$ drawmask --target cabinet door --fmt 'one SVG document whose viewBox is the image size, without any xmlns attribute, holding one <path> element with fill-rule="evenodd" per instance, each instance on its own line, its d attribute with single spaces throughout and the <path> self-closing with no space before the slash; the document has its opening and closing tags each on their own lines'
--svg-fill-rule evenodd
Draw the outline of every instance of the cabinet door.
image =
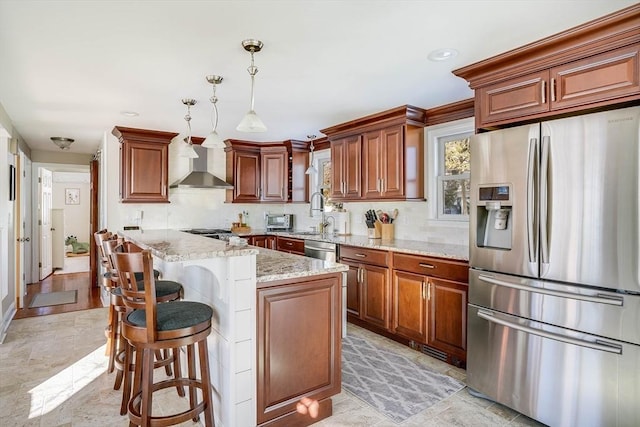
<svg viewBox="0 0 640 427">
<path fill-rule="evenodd" d="M 362 288 L 361 293 L 362 300 L 361 311 L 361 318 L 370 323 L 385 329 L 389 329 L 389 313 L 390 289 L 388 276 L 389 272 L 388 268 L 366 265 L 362 264 L 361 267 L 364 271 L 361 283 Z"/>
<path fill-rule="evenodd" d="M 394 198 L 404 196 L 404 174 L 408 172 L 405 169 L 404 157 L 403 126 L 396 126 L 387 129 L 383 129 L 381 133 L 381 140 L 383 144 L 383 149 L 380 157 L 381 167 L 381 196 L 384 198 Z"/>
<path fill-rule="evenodd" d="M 278 236 L 276 242 L 277 240 L 277 250 L 294 254 L 300 255 L 304 255 L 304 241 L 300 239 L 290 238 Z"/>
<path fill-rule="evenodd" d="M 262 153 L 262 172 L 261 179 L 262 185 L 261 200 L 266 201 L 276 201 L 287 202 L 288 184 L 287 174 L 288 170 L 288 156 L 286 151 L 277 153 Z"/>
<path fill-rule="evenodd" d="M 384 155 L 384 149 L 381 131 L 372 131 L 364 134 L 362 148 L 362 197 L 370 199 L 377 199 L 382 197 L 382 169 L 383 163 L 382 158 Z"/>
<path fill-rule="evenodd" d="M 336 140 L 331 142 L 331 157 L 332 165 L 331 188 L 331 197 L 334 199 L 359 199 L 361 196 L 361 157 L 362 149 L 360 136 L 358 135 Z"/>
<path fill-rule="evenodd" d="M 394 271 L 393 284 L 393 309 L 392 332 L 410 339 L 423 343 L 427 343 L 427 304 L 426 299 L 427 289 L 426 276 L 399 271 Z"/>
<path fill-rule="evenodd" d="M 126 141 L 123 148 L 123 187 L 122 202 L 146 203 L 155 202 L 168 202 L 167 178 L 168 164 L 168 145 L 133 141 Z"/>
<path fill-rule="evenodd" d="M 276 250 L 277 248 L 276 240 L 276 236 L 265 236 L 265 245 L 264 247 L 268 249 Z"/>
<path fill-rule="evenodd" d="M 341 286 L 337 277 L 317 279 L 257 290 L 257 422 L 260 424 L 296 411 L 296 405 L 303 396 L 318 400 L 325 399 L 340 392 Z M 276 425 L 303 425 L 284 422 Z"/>
<path fill-rule="evenodd" d="M 235 166 L 234 175 L 234 201 L 242 201 L 247 202 L 260 200 L 260 157 L 259 153 L 253 152 L 248 152 L 236 151 L 234 154 L 234 162 Z"/>
<path fill-rule="evenodd" d="M 349 266 L 349 270 L 347 272 L 347 299 L 346 303 L 347 307 L 347 313 L 359 318 L 360 318 L 360 278 L 360 269 L 359 265 L 343 261 L 340 262 Z"/>
<path fill-rule="evenodd" d="M 458 282 L 429 277 L 428 281 L 429 317 L 428 345 L 448 353 L 456 355 L 463 360 L 466 360 L 467 301 L 468 285 Z"/>
<path fill-rule="evenodd" d="M 549 70 L 539 72 L 480 88 L 476 92 L 476 105 L 479 105 L 480 125 L 486 124 L 548 111 L 549 110 L 547 81 L 549 80 Z"/>
<path fill-rule="evenodd" d="M 640 63 L 639 52 L 640 44 L 618 49 L 551 69 L 551 108 L 556 109 L 608 100 L 640 93 Z"/>
</svg>

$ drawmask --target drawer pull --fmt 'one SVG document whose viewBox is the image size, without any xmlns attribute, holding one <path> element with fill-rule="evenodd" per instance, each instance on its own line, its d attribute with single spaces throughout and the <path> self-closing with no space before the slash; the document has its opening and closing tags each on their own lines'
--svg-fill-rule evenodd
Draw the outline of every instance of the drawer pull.
<svg viewBox="0 0 640 427">
<path fill-rule="evenodd" d="M 355 256 L 363 258 L 366 258 L 366 255 L 364 254 L 356 253 Z"/>
<path fill-rule="evenodd" d="M 420 263 L 419 263 L 419 266 L 425 268 L 431 269 L 435 269 L 437 267 L 433 265 L 432 264 Z"/>
<path fill-rule="evenodd" d="M 286 245 L 291 246 L 294 244 L 291 242 L 285 242 Z"/>
</svg>

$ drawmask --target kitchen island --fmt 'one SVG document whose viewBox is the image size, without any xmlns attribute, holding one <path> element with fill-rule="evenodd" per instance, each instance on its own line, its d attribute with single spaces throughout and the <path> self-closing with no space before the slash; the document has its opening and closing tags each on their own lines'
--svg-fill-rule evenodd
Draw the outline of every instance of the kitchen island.
<svg viewBox="0 0 640 427">
<path fill-rule="evenodd" d="M 304 425 L 311 422 L 295 412 L 296 402 L 305 395 L 320 401 L 320 419 L 332 415 L 331 396 L 340 392 L 341 325 L 343 272 L 348 269 L 344 265 L 248 246 L 229 246 L 226 242 L 172 230 L 122 231 L 127 239 L 152 252 L 155 267 L 161 271 L 164 278 L 181 282 L 185 290 L 184 299 L 206 303 L 213 307 L 212 332 L 208 340 L 211 377 L 214 390 L 215 420 L 217 426 Z"/>
</svg>

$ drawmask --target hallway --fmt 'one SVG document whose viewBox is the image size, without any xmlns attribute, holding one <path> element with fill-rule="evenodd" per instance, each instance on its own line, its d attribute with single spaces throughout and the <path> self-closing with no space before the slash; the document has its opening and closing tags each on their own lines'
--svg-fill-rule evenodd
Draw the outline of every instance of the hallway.
<svg viewBox="0 0 640 427">
<path fill-rule="evenodd" d="M 45 315 L 64 313 L 103 307 L 100 297 L 100 288 L 90 286 L 89 272 L 80 272 L 82 273 L 60 274 L 53 274 L 39 282 L 27 285 L 27 294 L 25 298 L 25 308 L 17 310 L 14 319 L 20 319 Z M 27 308 L 37 293 L 47 293 L 68 290 L 77 290 L 77 302 L 73 304 L 69 304 L 32 308 Z"/>
</svg>

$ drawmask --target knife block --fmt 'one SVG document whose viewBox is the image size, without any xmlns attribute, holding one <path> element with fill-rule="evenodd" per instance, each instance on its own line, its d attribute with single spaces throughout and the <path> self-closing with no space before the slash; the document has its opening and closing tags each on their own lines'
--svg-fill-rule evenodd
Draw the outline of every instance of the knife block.
<svg viewBox="0 0 640 427">
<path fill-rule="evenodd" d="M 380 239 L 381 237 L 381 225 L 383 225 L 379 222 L 377 221 L 375 222 L 374 223 L 374 228 L 369 228 L 367 229 L 368 233 L 368 238 L 373 239 Z"/>
<path fill-rule="evenodd" d="M 375 223 L 380 225 L 381 233 L 381 239 L 386 240 L 393 240 L 394 238 L 395 231 L 394 230 L 394 225 L 395 224 Z"/>
</svg>

